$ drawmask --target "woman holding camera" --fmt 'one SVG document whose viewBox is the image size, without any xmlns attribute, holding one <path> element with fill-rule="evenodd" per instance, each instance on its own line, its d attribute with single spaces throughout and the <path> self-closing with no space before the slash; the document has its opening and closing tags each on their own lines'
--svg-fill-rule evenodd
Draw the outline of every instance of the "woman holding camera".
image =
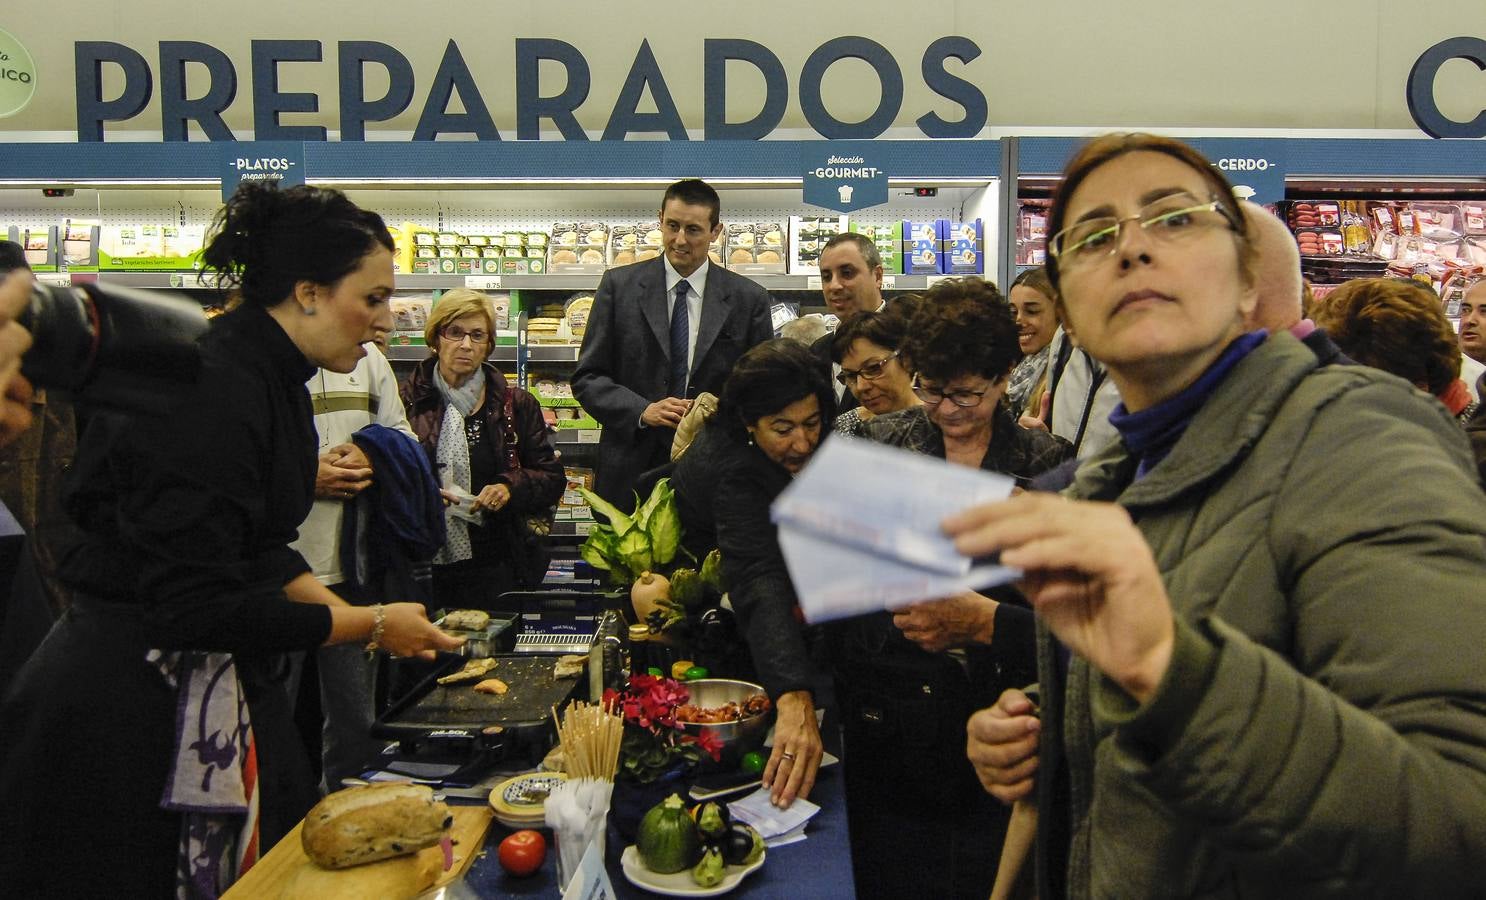
<svg viewBox="0 0 1486 900">
<path fill-rule="evenodd" d="M 367 351 L 361 346 L 391 324 L 392 240 L 381 220 L 334 191 L 245 184 L 221 212 L 203 257 L 210 268 L 242 290 L 241 307 L 217 319 L 200 341 L 201 375 L 164 416 L 95 418 L 77 458 L 69 512 L 87 534 L 66 558 L 66 577 L 78 598 L 20 673 L 0 706 L 0 882 L 7 896 L 169 896 L 181 892 L 214 896 L 294 826 L 316 798 L 312 776 L 293 722 L 285 684 L 285 652 L 351 642 L 404 657 L 460 645 L 433 627 L 418 603 L 349 607 L 315 579 L 303 559 L 288 547 L 313 500 L 317 444 L 305 381 L 317 366 L 348 373 Z"/>
<path fill-rule="evenodd" d="M 1040 708 L 1015 690 L 971 719 L 969 753 L 988 791 L 1007 802 L 1038 792 L 1038 896 L 1223 897 L 1459 897 L 1479 895 L 1479 863 L 1486 851 L 1486 696 L 1478 662 L 1486 637 L 1486 508 L 1466 441 L 1445 408 L 1403 381 L 1361 366 L 1326 366 L 1290 335 L 1247 330 L 1255 305 L 1253 243 L 1231 188 L 1208 159 L 1171 139 L 1137 134 L 1097 138 L 1073 157 L 1053 203 L 1049 271 L 1079 342 L 1107 368 L 1124 401 L 1111 418 L 1121 439 L 1085 462 L 1065 495 L 1026 494 L 968 511 L 945 523 L 967 555 L 994 554 L 1025 573 L 1024 589 L 1046 627 L 1039 651 Z"/>
</svg>

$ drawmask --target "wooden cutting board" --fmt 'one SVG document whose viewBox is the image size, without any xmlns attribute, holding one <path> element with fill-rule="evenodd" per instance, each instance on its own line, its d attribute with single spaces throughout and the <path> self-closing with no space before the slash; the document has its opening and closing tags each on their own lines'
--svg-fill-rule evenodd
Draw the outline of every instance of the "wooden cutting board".
<svg viewBox="0 0 1486 900">
<path fill-rule="evenodd" d="M 272 900 L 281 896 L 302 865 L 313 865 L 303 851 L 300 834 L 303 825 L 302 821 L 223 896 L 225 900 Z M 446 884 L 464 874 L 476 855 L 482 851 L 486 834 L 493 818 L 493 812 L 487 804 L 450 806 L 454 821 L 450 831 L 453 842 L 454 866 L 441 873 L 433 889 Z M 436 846 L 419 852 L 437 855 L 442 866 L 442 851 Z"/>
</svg>

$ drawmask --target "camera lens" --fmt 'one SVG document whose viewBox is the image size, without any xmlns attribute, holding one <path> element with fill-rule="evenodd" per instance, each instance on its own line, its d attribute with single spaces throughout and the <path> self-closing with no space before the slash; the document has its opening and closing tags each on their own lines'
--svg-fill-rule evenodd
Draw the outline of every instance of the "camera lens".
<svg viewBox="0 0 1486 900">
<path fill-rule="evenodd" d="M 34 344 L 24 357 L 21 373 L 35 385 L 75 391 L 86 381 L 96 349 L 97 319 L 89 297 L 80 289 L 38 284 L 33 286 L 31 302 L 18 318 L 19 323 L 31 332 Z"/>
<path fill-rule="evenodd" d="M 70 392 L 80 403 L 155 414 L 166 410 L 183 385 L 194 384 L 201 365 L 196 341 L 207 329 L 207 320 L 199 305 L 188 299 L 113 286 L 92 285 L 61 287 L 36 284 L 29 305 L 17 320 L 32 333 L 33 345 L 24 358 L 21 373 L 35 385 Z"/>
</svg>

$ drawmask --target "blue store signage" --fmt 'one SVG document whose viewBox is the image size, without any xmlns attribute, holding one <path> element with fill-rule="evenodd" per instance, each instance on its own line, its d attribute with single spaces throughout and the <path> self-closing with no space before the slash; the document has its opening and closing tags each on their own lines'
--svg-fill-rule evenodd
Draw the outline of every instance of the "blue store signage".
<svg viewBox="0 0 1486 900">
<path fill-rule="evenodd" d="M 1283 200 L 1285 196 L 1286 161 L 1281 142 L 1277 140 L 1253 139 L 1196 139 L 1191 142 L 1212 161 L 1234 187 L 1239 197 L 1263 205 L 1269 205 Z"/>
<path fill-rule="evenodd" d="M 888 199 L 888 174 L 880 163 L 881 148 L 868 141 L 831 141 L 802 149 L 803 197 L 805 203 L 842 212 L 849 212 L 886 203 Z"/>
<path fill-rule="evenodd" d="M 305 184 L 304 143 L 296 141 L 230 142 L 222 146 L 222 192 L 224 201 L 231 198 L 241 183 L 251 181 L 271 182 L 285 188 Z"/>
</svg>

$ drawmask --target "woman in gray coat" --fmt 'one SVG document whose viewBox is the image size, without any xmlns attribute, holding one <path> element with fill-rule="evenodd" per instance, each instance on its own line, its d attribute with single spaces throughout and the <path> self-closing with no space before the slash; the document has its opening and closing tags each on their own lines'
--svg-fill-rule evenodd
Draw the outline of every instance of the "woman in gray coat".
<svg viewBox="0 0 1486 900">
<path fill-rule="evenodd" d="M 1250 239 L 1230 188 L 1209 162 L 1183 144 L 1147 135 L 1113 135 L 1091 142 L 1070 163 L 1053 206 L 1050 271 L 1079 342 L 1107 367 L 1124 400 L 1111 417 L 1121 440 L 1084 463 L 1064 497 L 1029 494 L 969 511 L 946 523 L 966 554 L 990 553 L 1025 571 L 1025 590 L 1040 616 L 1040 710 L 1016 690 L 971 719 L 969 752 L 988 791 L 1008 802 L 1038 791 L 1040 897 L 1479 897 L 1486 838 L 1486 691 L 1479 658 L 1486 639 L 1486 505 L 1461 431 L 1439 404 L 1398 378 L 1359 366 L 1319 366 L 1314 355 L 1291 337 L 1247 330 L 1255 302 Z"/>
</svg>

